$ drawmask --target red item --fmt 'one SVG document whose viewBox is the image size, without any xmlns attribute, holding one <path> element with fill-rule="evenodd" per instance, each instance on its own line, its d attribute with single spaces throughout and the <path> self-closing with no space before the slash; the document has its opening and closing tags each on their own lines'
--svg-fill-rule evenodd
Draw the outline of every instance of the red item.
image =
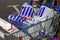
<svg viewBox="0 0 60 40">
<path fill-rule="evenodd" d="M 11 23 L 11 28 L 7 30 L 9 31 L 13 29 L 13 27 Z"/>
<path fill-rule="evenodd" d="M 0 28 L 2 28 L 1 25 Z"/>
<path fill-rule="evenodd" d="M 20 35 L 19 40 L 22 40 L 22 36 L 21 37 Z"/>
</svg>

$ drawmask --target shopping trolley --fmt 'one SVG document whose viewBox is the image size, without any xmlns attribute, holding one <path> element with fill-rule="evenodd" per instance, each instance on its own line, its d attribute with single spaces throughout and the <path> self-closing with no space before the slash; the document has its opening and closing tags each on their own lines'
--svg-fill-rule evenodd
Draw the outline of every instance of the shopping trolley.
<svg viewBox="0 0 60 40">
<path fill-rule="evenodd" d="M 60 8 L 59 6 L 53 6 L 49 5 L 50 6 L 53 8 L 57 8 L 59 9 L 55 11 L 57 11 L 57 14 L 56 14 L 52 17 L 43 21 L 41 21 L 35 24 L 29 25 L 29 26 L 25 24 L 21 25 L 15 25 L 15 23 L 11 23 L 10 21 L 10 23 L 16 26 L 16 27 L 23 26 L 27 26 L 27 27 L 22 29 L 22 28 L 18 30 L 21 30 L 14 33 L 7 35 L 6 36 L 8 37 L 5 37 L 5 40 L 9 40 L 7 39 L 14 40 L 44 40 L 42 39 L 47 40 L 53 40 L 53 36 L 56 34 L 57 28 L 57 24 L 59 24 L 59 20 L 58 19 L 60 15 L 59 13 L 60 13 L 59 7 Z M 44 22 L 47 22 L 52 19 L 51 25 L 49 26 L 51 28 L 47 28 L 47 29 L 51 30 L 49 29 L 52 28 L 53 28 L 53 31 L 52 32 L 46 31 L 49 33 L 45 34 L 46 30 L 45 28 L 46 28 L 45 26 L 44 24 L 44 29 L 41 24 Z M 27 31 L 28 29 L 29 33 Z M 44 5 L 47 6 L 48 6 L 48 5 Z M 55 13 L 55 12 L 54 11 L 54 13 Z M 39 29 L 38 30 L 38 28 L 39 28 Z M 41 29 L 40 30 L 40 28 L 41 28 Z"/>
</svg>

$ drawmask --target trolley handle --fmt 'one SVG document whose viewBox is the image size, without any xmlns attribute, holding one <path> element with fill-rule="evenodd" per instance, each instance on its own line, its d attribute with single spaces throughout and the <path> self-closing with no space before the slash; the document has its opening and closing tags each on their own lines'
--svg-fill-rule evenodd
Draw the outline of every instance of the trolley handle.
<svg viewBox="0 0 60 40">
<path fill-rule="evenodd" d="M 57 11 L 59 14 L 60 12 L 60 6 L 54 6 L 50 4 L 39 3 L 42 5 L 48 6 L 52 8 L 56 8 L 58 9 L 54 11 Z M 33 1 L 31 0 L 30 1 L 30 3 L 28 4 L 32 5 Z"/>
<path fill-rule="evenodd" d="M 32 5 L 33 1 L 31 0 L 30 1 L 30 3 L 28 4 Z"/>
</svg>

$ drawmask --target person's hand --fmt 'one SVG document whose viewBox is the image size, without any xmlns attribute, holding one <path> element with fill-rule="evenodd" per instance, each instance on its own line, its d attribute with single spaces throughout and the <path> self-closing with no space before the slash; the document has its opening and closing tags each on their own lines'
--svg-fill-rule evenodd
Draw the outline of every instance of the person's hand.
<svg viewBox="0 0 60 40">
<path fill-rule="evenodd" d="M 33 3 L 40 1 L 38 0 L 33 0 Z"/>
<path fill-rule="evenodd" d="M 33 0 L 33 2 L 38 2 L 40 0 Z"/>
</svg>

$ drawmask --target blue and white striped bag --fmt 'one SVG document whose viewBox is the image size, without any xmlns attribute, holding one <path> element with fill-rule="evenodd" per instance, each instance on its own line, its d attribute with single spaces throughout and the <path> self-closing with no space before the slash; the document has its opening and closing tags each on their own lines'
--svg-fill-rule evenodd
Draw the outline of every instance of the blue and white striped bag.
<svg viewBox="0 0 60 40">
<path fill-rule="evenodd" d="M 40 17 L 42 17 L 44 13 L 45 7 L 41 7 L 39 12 L 38 15 Z"/>
<path fill-rule="evenodd" d="M 22 16 L 13 15 L 9 15 L 8 19 L 14 21 L 19 22 L 23 22 L 27 20 L 21 17 Z"/>
<path fill-rule="evenodd" d="M 20 15 L 24 17 L 28 17 L 25 19 L 29 18 L 32 18 L 34 11 L 33 7 L 29 5 L 25 4 L 24 4 L 21 9 L 20 11 Z"/>
</svg>

